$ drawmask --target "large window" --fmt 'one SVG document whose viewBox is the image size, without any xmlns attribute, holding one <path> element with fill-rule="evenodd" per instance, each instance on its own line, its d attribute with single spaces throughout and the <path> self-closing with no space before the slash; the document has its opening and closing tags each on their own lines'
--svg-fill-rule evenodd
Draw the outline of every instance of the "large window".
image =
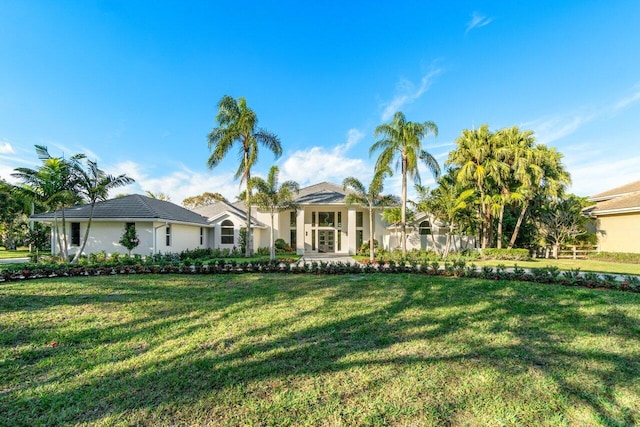
<svg viewBox="0 0 640 427">
<path fill-rule="evenodd" d="M 234 244 L 234 226 L 233 222 L 229 220 L 224 220 L 221 225 L 221 244 Z"/>
<path fill-rule="evenodd" d="M 200 241 L 200 245 L 203 245 L 204 243 L 204 228 L 202 227 L 200 227 L 200 237 L 199 235 L 200 239 L 199 239 Z"/>
<path fill-rule="evenodd" d="M 71 245 L 74 246 L 79 246 L 80 244 L 80 223 L 74 222 L 72 223 L 71 224 Z"/>
<path fill-rule="evenodd" d="M 357 230 L 356 233 L 356 250 L 359 250 L 361 247 L 363 243 L 363 230 Z"/>
<path fill-rule="evenodd" d="M 297 213 L 296 211 L 292 211 L 291 213 L 290 211 L 290 227 L 295 228 L 297 225 Z"/>
<path fill-rule="evenodd" d="M 363 227 L 363 212 L 356 212 L 356 227 Z"/>
<path fill-rule="evenodd" d="M 319 221 L 319 226 L 334 226 L 335 222 L 335 213 L 333 212 L 320 212 L 318 213 Z"/>
<path fill-rule="evenodd" d="M 165 234 L 165 243 L 167 247 L 171 246 L 171 226 L 169 223 L 166 227 Z"/>
<path fill-rule="evenodd" d="M 295 250 L 297 246 L 297 230 L 293 229 L 294 230 L 290 230 L 290 246 Z"/>
<path fill-rule="evenodd" d="M 432 234 L 431 227 L 431 223 L 430 225 L 429 221 L 422 221 L 419 226 L 419 231 L 420 235 L 428 235 Z"/>
</svg>

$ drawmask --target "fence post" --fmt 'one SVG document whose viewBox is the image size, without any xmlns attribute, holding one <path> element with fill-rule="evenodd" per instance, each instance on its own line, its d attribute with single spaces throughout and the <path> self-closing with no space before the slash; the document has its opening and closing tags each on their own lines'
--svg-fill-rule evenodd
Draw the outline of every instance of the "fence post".
<svg viewBox="0 0 640 427">
<path fill-rule="evenodd" d="M 577 257 L 576 245 L 572 245 L 573 254 L 573 258 L 574 260 L 578 258 Z"/>
</svg>

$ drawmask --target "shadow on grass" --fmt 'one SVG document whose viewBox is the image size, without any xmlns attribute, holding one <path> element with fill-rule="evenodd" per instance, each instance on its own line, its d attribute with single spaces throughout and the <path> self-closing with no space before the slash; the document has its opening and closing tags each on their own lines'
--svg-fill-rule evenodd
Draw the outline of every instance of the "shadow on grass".
<svg viewBox="0 0 640 427">
<path fill-rule="evenodd" d="M 350 280 L 351 275 L 338 277 L 248 275 L 201 279 L 159 277 L 138 282 L 134 277 L 117 283 L 95 280 L 90 286 L 77 282 L 77 294 L 58 296 L 1 295 L 2 310 L 41 310 L 89 303 L 101 307 L 114 303 L 114 311 L 138 310 L 130 321 L 116 322 L 107 328 L 93 326 L 63 333 L 63 345 L 60 349 L 38 348 L 15 352 L 15 357 L 0 363 L 0 374 L 22 367 L 32 368 L 51 357 L 71 367 L 64 370 L 48 362 L 37 371 L 42 379 L 7 388 L 0 395 L 0 409 L 16 418 L 37 415 L 31 421 L 48 424 L 98 421 L 106 416 L 125 417 L 131 410 L 153 410 L 163 405 L 188 405 L 212 393 L 265 380 L 319 375 L 375 366 L 429 366 L 440 362 L 469 363 L 515 375 L 534 369 L 552 380 L 567 399 L 589 406 L 602 424 L 614 425 L 639 423 L 638 409 L 622 405 L 615 395 L 617 387 L 638 383 L 640 364 L 638 353 L 578 346 L 573 342 L 586 338 L 599 338 L 639 345 L 640 321 L 614 306 L 620 301 L 640 302 L 637 295 L 564 288 L 533 284 L 463 280 L 404 275 L 373 275 L 371 280 Z M 36 326 L 8 325 L 3 321 L 3 346 L 15 346 L 44 339 Z M 230 333 L 224 336 L 202 335 L 202 331 L 213 330 L 222 323 L 229 325 Z M 416 342 L 442 342 L 446 347 L 440 352 L 429 346 L 415 347 Z M 509 343 L 497 345 L 491 342 L 490 336 L 509 336 Z M 490 325 L 490 329 L 473 334 L 474 325 Z M 95 350 L 104 346 L 121 347 L 112 353 Z M 46 384 L 53 386 L 45 394 L 34 390 Z M 445 422 L 451 408 L 443 405 L 441 416 Z M 264 313 L 253 325 L 251 318 L 257 313 Z M 585 384 L 577 378 L 581 375 L 588 378 Z"/>
</svg>

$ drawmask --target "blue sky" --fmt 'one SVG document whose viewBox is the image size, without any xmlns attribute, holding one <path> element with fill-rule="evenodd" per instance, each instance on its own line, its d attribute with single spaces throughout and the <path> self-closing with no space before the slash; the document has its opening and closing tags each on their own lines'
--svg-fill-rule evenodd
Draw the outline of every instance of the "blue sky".
<svg viewBox="0 0 640 427">
<path fill-rule="evenodd" d="M 53 155 L 86 153 L 110 173 L 127 173 L 138 181 L 120 192 L 166 192 L 175 201 L 207 191 L 218 191 L 233 199 L 239 193 L 239 183 L 232 178 L 238 162 L 235 151 L 213 172 L 205 166 L 209 153 L 206 136 L 215 124 L 216 104 L 222 96 L 245 97 L 260 119 L 260 125 L 281 137 L 284 153 L 277 161 L 283 179 L 296 179 L 302 186 L 326 180 L 338 183 L 350 175 L 369 180 L 375 159 L 368 155 L 376 126 L 389 120 L 395 110 L 402 110 L 410 121 L 433 120 L 439 127 L 439 138 L 427 137 L 425 147 L 443 164 L 460 131 L 487 123 L 493 129 L 515 125 L 535 131 L 538 141 L 558 148 L 573 179 L 572 191 L 584 196 L 640 179 L 640 141 L 637 130 L 640 119 L 640 2 L 632 1 L 455 1 L 376 2 L 362 1 L 279 2 L 195 1 L 0 1 L 0 177 L 10 180 L 14 167 L 37 165 L 33 144 L 47 145 Z M 275 159 L 264 149 L 255 172 L 264 176 Z M 399 193 L 398 176 L 387 181 L 386 191 Z M 433 183 L 431 176 L 423 170 L 423 183 Z"/>
</svg>

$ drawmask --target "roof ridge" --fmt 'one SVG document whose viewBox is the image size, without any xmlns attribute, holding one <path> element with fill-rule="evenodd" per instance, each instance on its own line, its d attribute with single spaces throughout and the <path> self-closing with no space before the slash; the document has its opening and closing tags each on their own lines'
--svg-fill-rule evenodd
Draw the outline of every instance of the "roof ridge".
<svg viewBox="0 0 640 427">
<path fill-rule="evenodd" d="M 149 200 L 158 200 L 139 194 L 134 194 L 131 196 L 134 196 L 138 198 L 141 203 L 153 214 L 156 215 L 153 217 L 157 218 L 161 217 L 160 212 L 151 205 L 148 201 Z"/>
</svg>

